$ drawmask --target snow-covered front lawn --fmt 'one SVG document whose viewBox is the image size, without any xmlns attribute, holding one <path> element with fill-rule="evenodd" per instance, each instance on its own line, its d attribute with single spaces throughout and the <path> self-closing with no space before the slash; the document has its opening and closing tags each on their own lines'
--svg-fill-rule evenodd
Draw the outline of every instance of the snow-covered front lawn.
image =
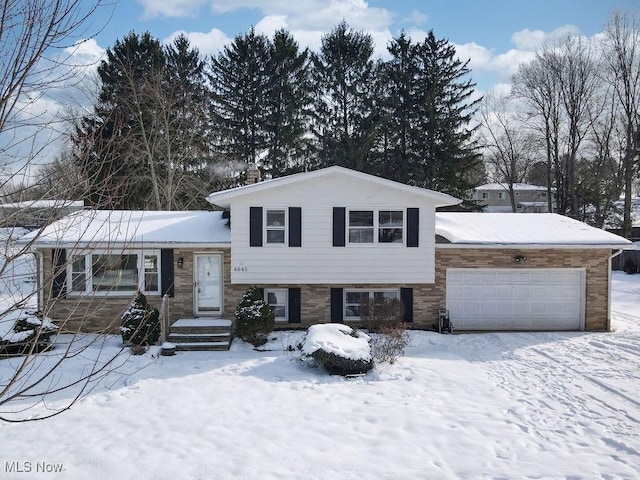
<svg viewBox="0 0 640 480">
<path fill-rule="evenodd" d="M 143 356 L 121 355 L 117 370 L 96 382 L 92 391 L 67 412 L 46 421 L 21 424 L 0 423 L 0 478 L 130 479 L 519 479 L 639 478 L 640 466 L 640 277 L 614 273 L 611 333 L 498 333 L 447 335 L 411 331 L 411 344 L 394 365 L 378 365 L 364 377 L 349 379 L 331 377 L 302 363 L 287 347 L 299 344 L 302 333 L 283 332 L 272 335 L 266 351 L 259 352 L 236 340 L 229 352 L 180 352 L 172 357 L 159 357 L 157 346 Z M 70 361 L 59 374 L 68 379 L 82 371 L 98 351 L 97 345 Z M 74 392 L 59 393 L 29 412 L 34 415 L 63 404 Z M 119 337 L 109 337 L 101 356 L 117 352 L 121 346 Z M 14 360 L 0 360 L 0 380 L 10 375 Z M 64 470 L 60 475 L 36 473 L 38 467 Z M 43 362 L 53 362 L 64 346 L 60 344 Z M 21 473 L 28 464 L 31 474 Z"/>
</svg>

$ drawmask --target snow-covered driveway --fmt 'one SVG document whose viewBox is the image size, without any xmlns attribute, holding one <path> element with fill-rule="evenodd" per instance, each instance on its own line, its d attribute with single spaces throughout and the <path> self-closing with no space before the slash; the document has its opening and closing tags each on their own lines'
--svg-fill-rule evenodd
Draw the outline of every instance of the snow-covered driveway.
<svg viewBox="0 0 640 480">
<path fill-rule="evenodd" d="M 256 352 L 236 341 L 230 352 L 181 353 L 173 357 L 123 357 L 120 370 L 101 380 L 93 392 L 68 412 L 50 420 L 26 424 L 0 424 L 0 478 L 129 479 L 417 479 L 636 479 L 640 473 L 640 277 L 615 273 L 611 333 L 524 333 L 445 335 L 413 331 L 411 346 L 396 364 L 379 366 L 363 378 L 347 380 L 329 376 L 300 364 L 295 355 L 281 350 L 299 340 L 299 334 L 287 332 L 277 335 L 270 352 Z M 64 465 L 61 474 L 34 473 L 38 461 Z M 90 358 L 86 353 L 60 372 L 69 377 L 80 370 Z M 0 379 L 9 374 L 9 362 L 0 361 Z M 34 471 L 26 474 L 14 470 L 29 461 Z M 112 338 L 106 350 L 116 351 L 120 342 Z"/>
</svg>

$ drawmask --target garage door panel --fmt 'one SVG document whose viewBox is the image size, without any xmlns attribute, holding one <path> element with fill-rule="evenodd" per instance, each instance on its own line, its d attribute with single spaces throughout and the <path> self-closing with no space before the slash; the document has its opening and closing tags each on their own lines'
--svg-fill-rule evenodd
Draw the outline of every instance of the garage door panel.
<svg viewBox="0 0 640 480">
<path fill-rule="evenodd" d="M 580 269 L 448 269 L 446 281 L 447 308 L 455 329 L 462 330 L 578 330 L 583 327 L 584 281 L 584 270 Z"/>
</svg>

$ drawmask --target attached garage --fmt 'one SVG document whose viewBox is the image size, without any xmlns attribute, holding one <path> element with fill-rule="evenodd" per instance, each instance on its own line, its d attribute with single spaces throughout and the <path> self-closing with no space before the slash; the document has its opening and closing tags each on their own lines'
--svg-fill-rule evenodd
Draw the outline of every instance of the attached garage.
<svg viewBox="0 0 640 480">
<path fill-rule="evenodd" d="M 437 212 L 435 225 L 436 241 L 436 291 L 441 300 L 438 309 L 447 309 L 455 331 L 547 331 L 610 330 L 610 258 L 632 245 L 628 240 L 570 218 L 554 214 L 510 213 L 475 213 Z"/>
<path fill-rule="evenodd" d="M 446 305 L 456 330 L 580 330 L 584 328 L 585 283 L 586 273 L 585 269 L 533 269 L 448 268 L 446 272 Z"/>
</svg>

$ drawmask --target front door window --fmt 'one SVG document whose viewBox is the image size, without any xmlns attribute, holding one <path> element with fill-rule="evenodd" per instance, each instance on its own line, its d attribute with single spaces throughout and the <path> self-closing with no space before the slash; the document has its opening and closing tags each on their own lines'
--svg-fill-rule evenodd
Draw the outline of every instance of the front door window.
<svg viewBox="0 0 640 480">
<path fill-rule="evenodd" d="M 221 255 L 217 254 L 198 254 L 195 256 L 196 276 L 195 286 L 196 308 L 196 314 L 213 314 L 220 313 L 222 309 L 222 264 Z"/>
</svg>

